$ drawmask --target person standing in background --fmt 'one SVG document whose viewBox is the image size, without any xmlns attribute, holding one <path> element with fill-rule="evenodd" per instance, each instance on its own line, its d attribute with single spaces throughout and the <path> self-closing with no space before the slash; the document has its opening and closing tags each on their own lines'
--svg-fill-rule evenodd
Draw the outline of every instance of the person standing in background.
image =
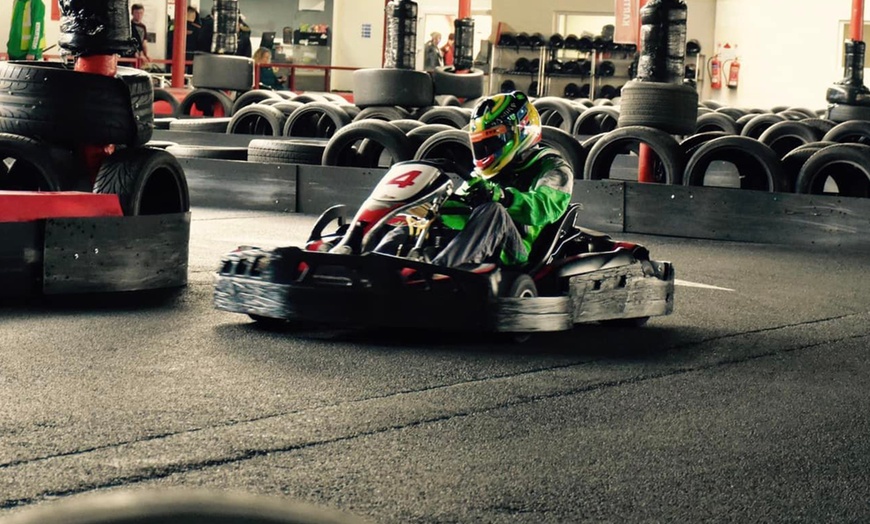
<svg viewBox="0 0 870 524">
<path fill-rule="evenodd" d="M 198 12 L 196 8 L 192 6 L 187 6 L 186 34 L 186 61 L 192 61 L 194 57 L 194 53 L 198 50 L 198 46 L 201 28 L 201 20 Z M 192 74 L 192 65 L 187 65 L 186 70 L 187 74 Z"/>
<path fill-rule="evenodd" d="M 438 32 L 431 32 L 430 39 L 425 45 L 424 58 L 424 70 L 429 71 L 433 71 L 438 67 L 442 65 L 442 58 L 439 46 L 441 39 L 441 34 Z"/>
<path fill-rule="evenodd" d="M 136 48 L 134 56 L 141 61 L 147 62 L 151 61 L 147 51 L 147 26 L 143 23 L 144 11 L 144 5 L 136 3 L 131 6 L 131 26 L 133 39 L 136 43 Z"/>
<path fill-rule="evenodd" d="M 452 66 L 454 62 L 454 33 L 450 33 L 444 46 L 442 46 L 440 50 L 442 54 L 445 67 L 446 66 Z"/>
<path fill-rule="evenodd" d="M 197 50 L 208 53 L 211 53 L 212 42 L 214 33 L 216 6 L 213 6 L 209 14 L 202 18 L 201 23 L 201 27 L 198 40 Z"/>
<path fill-rule="evenodd" d="M 45 46 L 45 33 L 44 28 L 45 6 L 43 0 L 14 0 L 12 11 L 12 19 L 9 39 L 7 43 L 7 51 L 9 60 L 38 60 L 42 58 L 42 53 Z"/>
<path fill-rule="evenodd" d="M 238 35 L 236 55 L 250 58 L 252 55 L 253 49 L 252 51 L 251 35 L 252 31 L 250 26 L 246 22 L 245 15 L 240 13 L 238 24 Z"/>
</svg>

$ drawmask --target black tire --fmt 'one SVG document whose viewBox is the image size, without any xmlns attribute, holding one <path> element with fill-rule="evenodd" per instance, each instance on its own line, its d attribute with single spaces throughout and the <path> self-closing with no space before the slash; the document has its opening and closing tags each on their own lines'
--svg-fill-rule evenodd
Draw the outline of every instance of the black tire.
<svg viewBox="0 0 870 524">
<path fill-rule="evenodd" d="M 659 82 L 643 82 L 632 79 L 624 85 L 621 92 L 621 99 L 618 127 L 639 126 L 652 127 L 673 134 L 686 135 L 694 132 L 697 120 L 698 92 L 688 85 Z"/>
<path fill-rule="evenodd" d="M 680 143 L 680 148 L 684 161 L 684 165 L 695 151 L 703 144 L 713 139 L 731 135 L 731 134 L 724 131 L 708 131 L 706 132 L 698 133 L 685 138 Z"/>
<path fill-rule="evenodd" d="M 538 292 L 537 287 L 533 279 L 527 274 L 520 273 L 512 277 L 506 274 L 499 286 L 499 296 L 509 298 L 532 298 L 538 296 Z M 533 334 L 526 332 L 506 332 L 500 334 L 500 339 L 505 342 L 520 344 L 528 342 Z"/>
<path fill-rule="evenodd" d="M 330 102 L 327 98 L 321 95 L 314 93 L 302 93 L 304 94 L 299 94 L 293 97 L 292 101 L 303 103 L 320 102 Z"/>
<path fill-rule="evenodd" d="M 177 145 L 166 147 L 166 151 L 176 157 L 183 158 L 200 158 L 230 160 L 247 160 L 248 147 L 226 146 Z"/>
<path fill-rule="evenodd" d="M 201 118 L 197 118 L 177 119 L 169 123 L 169 129 L 173 131 L 177 131 L 221 133 L 226 133 L 229 125 L 231 121 L 231 117 L 205 117 Z"/>
<path fill-rule="evenodd" d="M 259 103 L 266 100 L 273 100 L 280 101 L 284 99 L 274 91 L 262 89 L 255 89 L 243 93 L 236 98 L 233 102 L 232 109 L 232 114 L 236 114 L 240 110 L 250 105 Z"/>
<path fill-rule="evenodd" d="M 357 115 L 353 117 L 353 121 L 357 121 L 369 119 L 374 119 L 387 121 L 411 118 L 411 113 L 401 107 L 387 106 L 370 106 L 361 110 Z"/>
<path fill-rule="evenodd" d="M 704 107 L 710 108 L 711 109 L 715 111 L 717 109 L 723 107 L 723 104 L 715 100 L 709 99 L 707 100 L 701 101 L 699 104 Z"/>
<path fill-rule="evenodd" d="M 720 107 L 714 111 L 721 113 L 731 116 L 735 121 L 741 117 L 749 113 L 742 109 L 731 107 Z"/>
<path fill-rule="evenodd" d="M 469 135 L 466 131 L 451 129 L 434 134 L 422 143 L 414 155 L 414 160 L 433 159 L 445 159 L 453 161 L 457 166 L 467 166 L 470 168 L 473 164 L 473 158 Z"/>
<path fill-rule="evenodd" d="M 346 166 L 367 167 L 357 165 L 357 154 L 353 147 L 358 142 L 364 139 L 368 139 L 379 144 L 386 149 L 393 158 L 397 161 L 409 160 L 413 158 L 414 152 L 405 134 L 396 127 L 386 122 L 372 119 L 349 123 L 337 131 L 330 139 L 323 154 L 322 164 L 332 166 Z"/>
<path fill-rule="evenodd" d="M 450 94 L 442 94 L 440 95 L 436 95 L 434 98 L 436 105 L 441 106 L 450 106 L 461 107 L 461 103 L 459 99 L 455 96 Z"/>
<path fill-rule="evenodd" d="M 171 146 L 179 145 L 177 142 L 161 140 L 152 140 L 148 142 L 142 147 L 148 147 L 161 149 L 165 149 Z"/>
<path fill-rule="evenodd" d="M 436 95 L 452 95 L 462 98 L 475 98 L 483 96 L 485 92 L 485 76 L 483 71 L 479 69 L 472 69 L 465 73 L 456 73 L 454 66 L 442 66 L 436 68 L 432 73 L 433 88 Z"/>
<path fill-rule="evenodd" d="M 859 120 L 870 121 L 870 106 L 857 106 L 841 104 L 836 104 L 829 107 L 827 114 L 827 118 L 837 123 L 847 122 L 853 120 Z"/>
<path fill-rule="evenodd" d="M 595 142 L 590 151 L 586 160 L 584 171 L 584 179 L 591 180 L 608 179 L 612 165 L 616 155 L 624 151 L 626 147 L 639 142 L 647 144 L 657 158 L 658 169 L 656 171 L 657 183 L 674 184 L 681 184 L 683 161 L 679 145 L 674 137 L 666 132 L 658 129 L 641 126 L 631 126 L 617 129 L 606 134 Z"/>
<path fill-rule="evenodd" d="M 255 139 L 250 142 L 247 152 L 247 160 L 252 162 L 267 163 L 284 163 L 317 165 L 321 164 L 322 158 L 328 141 L 317 139 L 287 139 L 283 140 Z"/>
<path fill-rule="evenodd" d="M 471 110 L 465 108 L 448 106 L 432 106 L 417 118 L 422 124 L 443 124 L 448 125 L 457 129 L 462 129 L 468 126 L 471 118 Z"/>
<path fill-rule="evenodd" d="M 787 121 L 779 122 L 766 129 L 758 139 L 758 141 L 771 147 L 777 154 L 781 158 L 797 147 L 813 142 L 818 141 L 821 137 L 817 130 L 798 121 L 788 120 Z"/>
<path fill-rule="evenodd" d="M 798 119 L 801 120 L 804 118 L 816 118 L 817 116 L 815 111 L 807 108 L 801 107 L 790 107 L 785 111 L 789 111 L 802 114 L 803 118 Z"/>
<path fill-rule="evenodd" d="M 178 99 L 167 90 L 162 88 L 154 88 L 154 92 L 153 94 L 155 109 L 158 106 L 158 102 L 162 102 L 169 105 L 170 110 L 167 112 L 161 112 L 159 113 L 155 110 L 153 112 L 154 117 L 177 117 L 180 104 Z"/>
<path fill-rule="evenodd" d="M 758 139 L 766 129 L 775 124 L 786 120 L 786 118 L 780 115 L 771 113 L 764 113 L 751 118 L 743 127 L 740 132 L 740 135 L 752 138 Z"/>
<path fill-rule="evenodd" d="M 789 192 L 796 192 L 797 179 L 803 166 L 811 156 L 821 149 L 830 145 L 837 144 L 834 142 L 824 142 L 820 141 L 806 144 L 798 147 L 791 151 L 782 158 L 781 162 L 784 176 L 786 180 L 786 187 Z"/>
<path fill-rule="evenodd" d="M 587 152 L 576 138 L 572 135 L 559 128 L 550 126 L 542 126 L 542 137 L 540 143 L 545 146 L 550 147 L 558 151 L 561 155 L 569 164 L 576 180 L 583 179 L 583 171 L 587 156 Z"/>
<path fill-rule="evenodd" d="M 284 129 L 284 125 L 287 118 L 282 111 L 271 106 L 259 104 L 251 104 L 243 107 L 234 113 L 226 129 L 227 134 L 240 134 L 264 136 L 282 136 Z"/>
<path fill-rule="evenodd" d="M 575 122 L 571 132 L 575 136 L 590 136 L 613 131 L 617 126 L 620 113 L 616 108 L 607 106 L 596 106 L 587 109 L 581 113 Z"/>
<path fill-rule="evenodd" d="M 287 119 L 283 129 L 283 135 L 289 137 L 329 138 L 342 128 L 351 123 L 351 118 L 341 107 L 329 102 L 310 102 L 293 112 Z"/>
<path fill-rule="evenodd" d="M 288 100 L 282 100 L 272 106 L 276 109 L 280 110 L 288 119 L 290 115 L 299 108 L 304 107 L 305 103 Z"/>
<path fill-rule="evenodd" d="M 389 167 L 393 158 L 385 154 L 383 146 L 367 139 L 363 139 L 357 148 L 357 152 L 360 164 L 368 166 Z M 409 133 L 414 130 L 425 125 L 421 121 L 410 119 L 400 119 L 387 122 L 396 127 L 408 137 L 414 152 L 422 143 L 424 138 L 412 139 Z M 452 129 L 452 126 L 438 124 L 437 128 Z"/>
<path fill-rule="evenodd" d="M 222 92 L 210 89 L 195 89 L 184 98 L 180 104 L 178 113 L 180 117 L 182 115 L 194 116 L 198 115 L 210 117 L 231 117 L 233 102 L 227 95 Z"/>
<path fill-rule="evenodd" d="M 445 124 L 424 124 L 416 128 L 406 131 L 406 135 L 415 152 L 425 140 L 439 132 L 454 129 L 453 127 Z"/>
<path fill-rule="evenodd" d="M 870 197 L 870 145 L 848 143 L 831 145 L 819 150 L 808 159 L 801 170 L 797 180 L 796 192 L 806 194 L 825 194 L 825 186 L 828 179 L 832 179 L 837 185 L 837 194 L 841 196 L 866 198 Z"/>
<path fill-rule="evenodd" d="M 0 63 L 0 131 L 40 139 L 50 143 L 62 145 L 85 144 L 120 144 L 132 146 L 143 144 L 151 139 L 153 131 L 153 89 L 150 77 L 145 71 L 120 66 L 115 77 L 76 72 L 57 62 L 36 62 L 14 61 Z"/>
<path fill-rule="evenodd" d="M 564 99 L 550 96 L 537 99 L 532 102 L 533 106 L 541 113 L 545 111 L 551 111 L 553 112 L 547 122 L 542 122 L 542 124 L 558 128 L 570 134 L 573 130 L 574 124 L 581 112 L 577 107 Z"/>
<path fill-rule="evenodd" d="M 433 105 L 434 99 L 434 87 L 432 78 L 428 73 L 421 71 L 398 69 L 376 68 L 354 70 L 353 75 L 353 82 L 354 104 L 361 108 L 372 106 L 394 106 L 417 107 Z"/>
<path fill-rule="evenodd" d="M 31 191 L 59 191 L 66 188 L 63 182 L 67 177 L 63 174 L 68 165 L 72 165 L 72 155 L 69 151 L 61 158 L 54 154 L 48 154 L 49 146 L 41 141 L 7 133 L 0 133 L 0 190 Z M 13 161 L 10 166 L 7 170 L 6 161 Z M 50 148 L 59 152 L 59 148 Z"/>
<path fill-rule="evenodd" d="M 139 215 L 147 215 L 188 212 L 190 208 L 189 195 L 186 179 L 182 168 L 174 156 L 166 151 L 152 148 L 127 148 L 116 151 L 104 161 L 96 177 L 93 192 L 98 193 L 117 194 L 124 214 L 128 216 Z"/>
<path fill-rule="evenodd" d="M 711 140 L 699 147 L 687 162 L 683 176 L 683 184 L 690 186 L 704 186 L 708 168 L 713 161 L 726 161 L 735 165 L 740 177 L 740 188 L 745 189 L 778 192 L 787 191 L 787 184 L 779 157 L 771 148 L 752 138 L 741 136 L 727 136 Z"/>
<path fill-rule="evenodd" d="M 841 143 L 849 143 L 870 144 L 870 120 L 866 121 L 853 120 L 838 124 L 823 136 L 822 140 L 827 141 L 831 141 Z"/>
<path fill-rule="evenodd" d="M 820 139 L 838 124 L 830 119 L 814 117 L 800 120 L 800 122 L 813 128 L 817 130 L 819 134 Z"/>
<path fill-rule="evenodd" d="M 702 133 L 714 131 L 720 131 L 732 135 L 737 134 L 737 125 L 734 119 L 727 115 L 722 113 L 713 112 L 709 112 L 698 117 L 694 133 Z"/>
</svg>

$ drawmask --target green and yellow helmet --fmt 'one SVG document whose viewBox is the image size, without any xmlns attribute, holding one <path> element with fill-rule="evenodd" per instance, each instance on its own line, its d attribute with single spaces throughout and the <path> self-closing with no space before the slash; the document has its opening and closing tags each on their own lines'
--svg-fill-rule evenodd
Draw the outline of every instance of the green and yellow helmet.
<svg viewBox="0 0 870 524">
<path fill-rule="evenodd" d="M 494 176 L 518 154 L 541 140 L 541 123 L 539 114 L 526 95 L 518 90 L 508 93 L 497 94 L 481 100 L 473 109 L 469 128 L 475 168 L 478 175 L 487 178 Z"/>
</svg>

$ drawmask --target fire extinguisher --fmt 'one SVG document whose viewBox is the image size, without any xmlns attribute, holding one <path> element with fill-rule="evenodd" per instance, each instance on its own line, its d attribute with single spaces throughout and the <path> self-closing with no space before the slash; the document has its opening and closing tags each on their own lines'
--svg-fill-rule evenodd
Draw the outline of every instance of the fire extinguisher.
<svg viewBox="0 0 870 524">
<path fill-rule="evenodd" d="M 739 79 L 739 75 L 740 65 L 739 60 L 736 56 L 731 62 L 729 68 L 727 87 L 734 89 L 738 87 Z"/>
<path fill-rule="evenodd" d="M 718 53 L 711 58 L 709 66 L 710 79 L 710 85 L 711 89 L 721 89 L 722 85 L 721 72 L 721 62 Z"/>
</svg>

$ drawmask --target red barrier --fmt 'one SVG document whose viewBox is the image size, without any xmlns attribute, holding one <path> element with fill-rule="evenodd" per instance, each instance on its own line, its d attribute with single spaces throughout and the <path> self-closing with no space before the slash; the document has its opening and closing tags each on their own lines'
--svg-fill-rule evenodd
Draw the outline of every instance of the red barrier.
<svg viewBox="0 0 870 524">
<path fill-rule="evenodd" d="M 114 194 L 99 194 L 80 192 L 36 192 L 14 191 L 0 191 L 0 222 L 23 222 L 51 218 L 71 218 L 117 216 L 123 216 L 118 197 Z"/>
</svg>

